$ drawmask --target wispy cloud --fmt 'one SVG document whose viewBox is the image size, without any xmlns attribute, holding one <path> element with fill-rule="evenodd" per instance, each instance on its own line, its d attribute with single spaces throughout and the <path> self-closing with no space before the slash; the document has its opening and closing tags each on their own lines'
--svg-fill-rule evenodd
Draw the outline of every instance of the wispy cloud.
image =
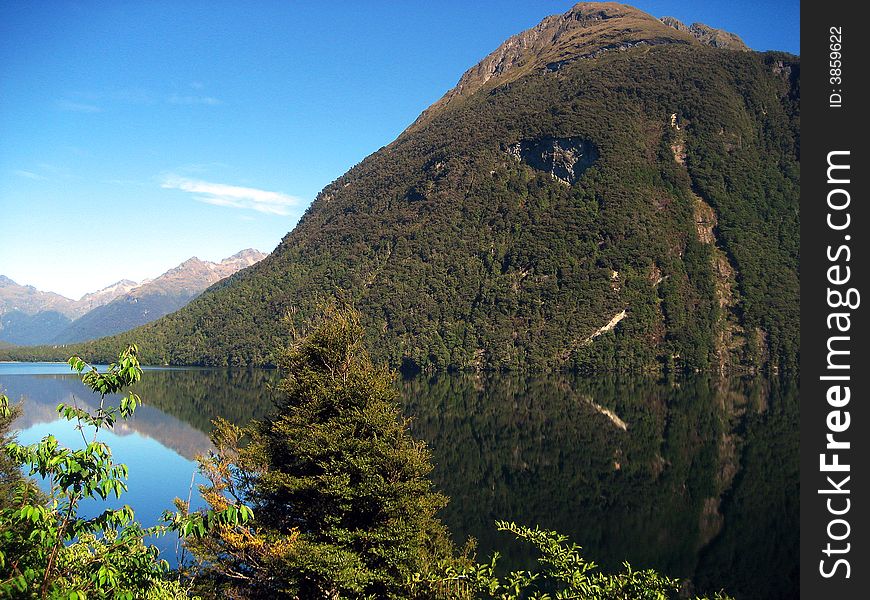
<svg viewBox="0 0 870 600">
<path fill-rule="evenodd" d="M 193 194 L 196 200 L 210 205 L 252 210 L 267 214 L 286 216 L 290 214 L 292 208 L 302 205 L 304 201 L 299 198 L 277 192 L 210 182 L 185 178 L 174 175 L 168 175 L 161 181 L 161 187 L 165 189 L 177 189 Z"/>
<path fill-rule="evenodd" d="M 16 170 L 12 172 L 17 176 L 33 180 L 44 180 L 44 177 L 36 173 L 30 171 L 22 170 Z"/>
<path fill-rule="evenodd" d="M 198 105 L 215 106 L 223 104 L 221 100 L 217 98 L 209 96 L 203 96 L 181 95 L 174 94 L 169 96 L 167 100 L 170 104 L 183 105 Z"/>
<path fill-rule="evenodd" d="M 225 102 L 216 96 L 199 93 L 178 93 L 158 92 L 143 88 L 119 88 L 110 90 L 84 92 L 80 91 L 71 92 L 55 102 L 56 107 L 61 110 L 69 112 L 88 113 L 99 113 L 105 111 L 104 107 L 118 105 L 149 106 L 163 103 L 172 105 L 193 106 L 221 106 Z M 191 86 L 193 90 L 200 91 L 202 87 Z"/>
<path fill-rule="evenodd" d="M 70 112 L 87 113 L 98 113 L 104 111 L 101 107 L 96 105 L 65 100 L 59 100 L 57 103 L 57 107 L 61 110 Z"/>
</svg>

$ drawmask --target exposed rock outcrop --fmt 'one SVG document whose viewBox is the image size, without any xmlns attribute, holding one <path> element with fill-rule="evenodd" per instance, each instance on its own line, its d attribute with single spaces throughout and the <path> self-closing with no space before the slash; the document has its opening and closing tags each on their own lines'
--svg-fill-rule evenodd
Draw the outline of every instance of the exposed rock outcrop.
<svg viewBox="0 0 870 600">
<path fill-rule="evenodd" d="M 666 16 L 659 19 L 665 24 L 679 31 L 690 34 L 703 44 L 718 48 L 723 48 L 737 50 L 750 50 L 738 35 L 719 29 L 713 28 L 701 23 L 694 23 L 689 27 L 674 17 Z"/>
<path fill-rule="evenodd" d="M 526 164 L 537 170 L 546 172 L 555 179 L 570 185 L 576 182 L 583 172 L 591 166 L 598 157 L 598 149 L 590 142 L 578 137 L 560 138 L 547 137 L 537 140 L 523 140 L 507 147 L 506 152 L 517 160 Z"/>
</svg>

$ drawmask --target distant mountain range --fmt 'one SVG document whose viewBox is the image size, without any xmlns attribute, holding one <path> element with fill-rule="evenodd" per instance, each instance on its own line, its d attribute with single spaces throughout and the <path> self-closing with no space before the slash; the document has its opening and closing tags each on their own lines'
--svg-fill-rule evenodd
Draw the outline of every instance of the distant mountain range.
<svg viewBox="0 0 870 600">
<path fill-rule="evenodd" d="M 20 285 L 7 277 L 0 275 L 0 343 L 23 345 L 46 344 L 62 344 L 89 340 L 121 332 L 147 323 L 181 308 L 211 285 L 261 260 L 267 255 L 253 249 L 246 249 L 217 263 L 206 261 L 193 257 L 158 277 L 138 283 L 125 279 L 105 288 L 85 295 L 80 300 L 73 300 L 56 293 L 40 291 L 32 286 Z"/>
<path fill-rule="evenodd" d="M 19 284 L 4 275 L 0 275 L 0 315 L 17 312 L 33 315 L 44 312 L 49 313 L 57 313 L 71 319 L 78 318 L 93 309 L 109 302 L 139 285 L 134 281 L 122 280 L 101 290 L 86 294 L 80 300 L 72 300 L 57 293 L 41 291 L 32 286 Z"/>
</svg>

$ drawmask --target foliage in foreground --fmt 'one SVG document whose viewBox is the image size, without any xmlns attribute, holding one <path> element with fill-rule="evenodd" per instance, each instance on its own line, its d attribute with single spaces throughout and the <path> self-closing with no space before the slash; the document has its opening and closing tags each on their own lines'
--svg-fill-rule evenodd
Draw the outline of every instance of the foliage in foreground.
<svg viewBox="0 0 870 600">
<path fill-rule="evenodd" d="M 144 543 L 147 536 L 164 534 L 166 527 L 144 528 L 135 520 L 133 510 L 126 505 L 119 509 L 107 509 L 93 518 L 83 518 L 78 514 L 82 502 L 88 499 L 119 498 L 126 489 L 127 467 L 114 462 L 108 445 L 96 439 L 100 429 L 111 429 L 118 418 L 125 419 L 132 415 L 141 399 L 131 392 L 124 396 L 117 407 L 106 405 L 106 396 L 120 392 L 140 379 L 141 373 L 134 346 L 130 346 L 103 374 L 75 356 L 69 360 L 70 366 L 81 375 L 83 383 L 100 396 L 100 405 L 93 414 L 74 405 L 60 404 L 56 410 L 64 419 L 77 422 L 76 428 L 82 435 L 83 448 L 64 448 L 52 434 L 32 445 L 24 446 L 4 438 L 5 460 L 48 481 L 49 491 L 43 494 L 31 479 L 6 477 L 10 494 L 0 501 L 0 597 L 85 599 L 94 598 L 187 598 L 186 590 L 168 578 L 168 564 L 159 558 L 157 549 Z M 0 417 L 7 428 L 13 411 L 6 396 L 0 396 Z"/>
<path fill-rule="evenodd" d="M 497 552 L 489 563 L 458 567 L 451 565 L 445 567 L 440 575 L 427 578 L 417 574 L 413 584 L 434 593 L 435 597 L 452 598 L 473 598 L 507 600 L 532 599 L 543 600 L 574 598 L 588 600 L 664 600 L 677 597 L 680 587 L 679 581 L 662 575 L 651 569 L 635 571 L 626 561 L 623 572 L 608 574 L 599 571 L 596 564 L 583 558 L 580 546 L 568 542 L 568 538 L 555 532 L 503 522 L 496 522 L 498 530 L 511 532 L 518 538 L 532 543 L 541 554 L 538 561 L 541 566 L 539 571 L 514 571 L 502 577 L 495 574 L 499 556 Z M 712 596 L 713 600 L 728 600 L 728 596 L 720 592 Z"/>
<path fill-rule="evenodd" d="M 0 510 L 6 508 L 14 492 L 23 480 L 20 467 L 6 452 L 0 452 Z M 4 447 L 8 444 L 15 441 L 15 435 L 10 432 L 12 422 L 21 414 L 21 408 L 17 405 L 9 405 L 8 398 L 0 393 L 0 447 Z"/>
</svg>

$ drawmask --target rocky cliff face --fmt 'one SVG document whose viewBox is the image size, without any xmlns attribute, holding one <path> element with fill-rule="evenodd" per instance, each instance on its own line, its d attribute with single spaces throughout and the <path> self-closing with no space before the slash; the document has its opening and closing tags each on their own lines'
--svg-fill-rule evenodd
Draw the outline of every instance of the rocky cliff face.
<svg viewBox="0 0 870 600">
<path fill-rule="evenodd" d="M 748 51 L 749 49 L 738 35 L 723 30 L 710 27 L 701 23 L 694 23 L 690 26 L 686 26 L 685 24 L 673 17 L 666 16 L 661 18 L 662 22 L 678 31 L 690 34 L 703 44 L 718 48 Z"/>
<path fill-rule="evenodd" d="M 579 178 L 595 161 L 598 157 L 598 151 L 592 143 L 581 138 L 561 138 L 545 137 L 540 139 L 520 141 L 507 147 L 506 152 L 516 160 L 524 163 L 537 170 L 547 173 L 555 179 L 569 185 L 574 184 Z"/>
</svg>

